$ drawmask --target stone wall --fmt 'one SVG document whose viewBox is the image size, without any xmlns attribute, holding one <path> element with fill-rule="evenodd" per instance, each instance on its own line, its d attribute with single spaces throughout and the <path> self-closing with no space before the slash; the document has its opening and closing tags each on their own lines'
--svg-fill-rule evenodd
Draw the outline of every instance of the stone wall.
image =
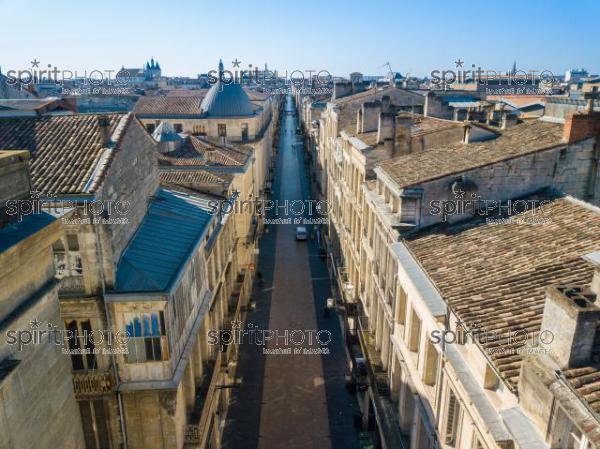
<svg viewBox="0 0 600 449">
<path fill-rule="evenodd" d="M 142 126 L 135 118 L 131 117 L 107 174 L 99 195 L 100 199 L 115 201 L 119 200 L 128 202 L 127 224 L 113 224 L 105 225 L 110 236 L 112 255 L 112 261 L 116 265 L 122 252 L 140 224 L 146 212 L 149 199 L 158 188 L 159 182 L 156 155 L 158 151 L 155 143 Z"/>
<path fill-rule="evenodd" d="M 558 147 L 481 167 L 421 184 L 424 191 L 420 209 L 421 218 L 420 226 L 428 226 L 442 221 L 442 215 L 433 213 L 431 201 L 456 201 L 450 189 L 451 184 L 462 175 L 477 185 L 476 195 L 483 200 L 493 200 L 517 198 L 532 193 L 545 187 L 552 187 L 580 199 L 596 204 L 600 204 L 600 184 L 597 180 L 593 197 L 588 197 L 586 193 L 588 188 L 591 173 L 594 140 L 590 139 L 570 145 Z M 446 221 L 457 221 L 467 216 L 468 212 L 464 214 L 452 214 Z M 465 196 L 462 200 L 465 201 L 473 199 Z M 462 202 L 467 207 L 471 207 Z"/>
<path fill-rule="evenodd" d="M 0 320 L 16 309 L 26 298 L 30 297 L 43 287 L 54 274 L 54 269 L 52 252 L 49 247 L 52 243 L 60 238 L 62 230 L 59 222 L 55 221 L 27 239 L 0 253 L 0 301 Z M 0 353 L 0 361 L 4 354 Z"/>
<path fill-rule="evenodd" d="M 36 449 L 81 448 L 85 447 L 78 406 L 74 397 L 70 360 L 68 355 L 61 354 L 61 349 L 45 340 L 42 344 L 26 346 L 22 352 L 15 352 L 14 357 L 21 360 L 20 364 L 4 379 L 0 383 L 0 449 Z M 8 329 L 19 330 L 32 330 L 30 322 L 35 319 L 42 323 L 40 328 L 44 329 L 50 323 L 63 328 L 58 306 L 57 285 L 40 296 L 27 310 L 16 319 L 6 324 Z M 8 348 L 4 345 L 3 352 L 7 349 L 17 350 L 15 346 Z M 0 345 L 6 344 L 4 338 Z M 1 329 L 4 335 L 6 329 Z"/>
</svg>

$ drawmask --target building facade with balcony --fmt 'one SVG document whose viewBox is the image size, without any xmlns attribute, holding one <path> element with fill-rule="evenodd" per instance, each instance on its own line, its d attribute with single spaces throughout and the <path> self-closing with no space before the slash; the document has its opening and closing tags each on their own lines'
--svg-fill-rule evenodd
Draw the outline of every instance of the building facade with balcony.
<svg viewBox="0 0 600 449">
<path fill-rule="evenodd" d="M 492 211 L 499 201 L 515 200 L 549 187 L 594 203 L 598 202 L 597 130 L 595 113 L 576 114 L 561 124 L 553 120 L 538 120 L 512 127 L 492 126 L 484 121 L 459 122 L 407 114 L 383 96 L 372 101 L 354 95 L 328 105 L 322 116 L 320 140 L 324 148 L 327 170 L 331 250 L 340 280 L 340 291 L 346 303 L 346 333 L 355 336 L 349 343 L 365 423 L 381 447 L 483 447 L 528 446 L 526 435 L 536 435 L 531 415 L 518 402 L 516 389 L 498 387 L 501 399 L 481 400 L 481 393 L 502 383 L 492 363 L 479 388 L 474 388 L 480 379 L 472 375 L 480 366 L 470 365 L 471 359 L 479 357 L 467 352 L 465 363 L 450 347 L 442 356 L 431 338 L 432 332 L 447 329 L 448 300 L 439 292 L 447 280 L 422 271 L 421 261 L 412 257 L 402 245 L 411 236 L 436 225 L 459 222 L 480 213 L 481 207 L 474 199 L 496 201 L 485 205 Z M 411 289 L 419 288 L 420 302 L 411 308 L 406 307 L 408 287 L 400 282 L 401 276 L 416 276 Z M 457 392 L 446 387 L 454 382 L 462 382 L 472 398 L 459 397 Z M 506 417 L 490 413 L 500 402 L 506 407 Z M 531 438 L 530 444 L 548 444 L 548 434 L 542 431 L 542 438 Z M 510 375 L 512 384 L 518 381 L 518 369 Z M 593 251 L 595 242 L 592 238 L 586 250 Z M 438 261 L 442 266 L 459 262 Z M 471 438 L 472 431 L 484 436 Z"/>
<path fill-rule="evenodd" d="M 60 301 L 60 327 L 68 333 L 63 360 L 72 369 L 64 376 L 70 388 L 62 388 L 66 408 L 70 399 L 78 411 L 71 437 L 80 439 L 72 446 L 98 449 L 126 447 L 217 447 L 235 372 L 236 345 L 209 344 L 208 333 L 230 328 L 240 320 L 251 288 L 252 272 L 246 261 L 238 257 L 239 240 L 238 223 L 251 227 L 251 217 L 224 213 L 221 204 L 234 201 L 233 189 L 239 186 L 251 195 L 254 179 L 252 170 L 214 175 L 195 183 L 180 182 L 180 177 L 161 179 L 158 168 L 159 147 L 132 113 L 0 120 L 0 142 L 8 148 L 30 148 L 32 156 L 29 162 L 31 181 L 23 197 L 39 199 L 44 216 L 57 218 L 61 232 L 49 243 L 57 282 L 54 290 Z M 252 159 L 243 154 L 244 162 Z"/>
</svg>

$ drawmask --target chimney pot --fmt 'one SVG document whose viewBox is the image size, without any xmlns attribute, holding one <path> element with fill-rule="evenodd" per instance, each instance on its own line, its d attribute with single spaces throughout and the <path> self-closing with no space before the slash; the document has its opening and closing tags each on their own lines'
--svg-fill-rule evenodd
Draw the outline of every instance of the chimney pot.
<svg viewBox="0 0 600 449">
<path fill-rule="evenodd" d="M 551 350 L 551 355 L 559 365 L 561 370 L 584 365 L 590 361 L 595 341 L 596 330 L 600 320 L 600 309 L 594 302 L 595 297 L 581 287 L 561 286 L 552 286 L 547 289 L 541 328 L 540 342 Z"/>
<path fill-rule="evenodd" d="M 110 129 L 110 119 L 105 115 L 100 115 L 98 118 L 98 124 L 100 131 L 101 137 L 101 141 L 103 146 L 108 146 L 111 140 Z"/>
</svg>

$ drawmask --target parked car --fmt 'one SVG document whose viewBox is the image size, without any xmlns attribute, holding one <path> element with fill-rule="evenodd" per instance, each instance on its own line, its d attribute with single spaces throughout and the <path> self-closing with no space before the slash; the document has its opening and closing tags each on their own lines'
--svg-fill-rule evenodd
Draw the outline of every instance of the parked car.
<svg viewBox="0 0 600 449">
<path fill-rule="evenodd" d="M 296 229 L 296 240 L 300 241 L 303 240 L 307 240 L 308 238 L 308 232 L 305 226 L 298 226 Z"/>
</svg>

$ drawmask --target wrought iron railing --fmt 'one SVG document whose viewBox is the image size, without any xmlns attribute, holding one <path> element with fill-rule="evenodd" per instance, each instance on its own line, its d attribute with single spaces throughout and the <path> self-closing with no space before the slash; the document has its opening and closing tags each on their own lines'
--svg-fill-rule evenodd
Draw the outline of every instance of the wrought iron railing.
<svg viewBox="0 0 600 449">
<path fill-rule="evenodd" d="M 111 371 L 86 371 L 84 372 L 73 372 L 73 383 L 75 395 L 78 398 L 85 398 L 101 396 L 105 394 L 109 393 L 114 389 L 114 384 Z"/>
</svg>

